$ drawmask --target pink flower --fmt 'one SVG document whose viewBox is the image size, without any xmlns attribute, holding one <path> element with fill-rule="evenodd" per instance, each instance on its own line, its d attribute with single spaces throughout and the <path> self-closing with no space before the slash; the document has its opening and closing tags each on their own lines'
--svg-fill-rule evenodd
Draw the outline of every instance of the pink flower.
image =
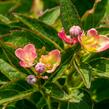
<svg viewBox="0 0 109 109">
<path fill-rule="evenodd" d="M 63 28 L 62 31 L 59 32 L 58 35 L 60 39 L 61 39 L 68 44 L 71 44 L 72 45 L 78 42 L 78 39 L 73 37 L 72 39 L 70 36 L 66 35 L 65 31 L 64 30 Z"/>
<path fill-rule="evenodd" d="M 33 66 L 34 60 L 35 60 L 37 56 L 35 46 L 32 44 L 28 44 L 23 47 L 25 48 L 20 48 L 16 49 L 15 54 L 20 60 L 19 64 L 21 64 L 19 65 L 25 68 L 29 68 Z"/>
<path fill-rule="evenodd" d="M 109 38 L 104 35 L 99 35 L 97 31 L 95 30 L 97 29 L 92 28 L 91 29 L 87 31 L 87 35 L 85 35 L 84 31 L 79 37 L 78 35 L 78 39 L 80 43 L 83 47 L 85 49 L 89 52 L 101 52 L 108 49 L 109 47 Z"/>
<path fill-rule="evenodd" d="M 78 38 L 76 37 L 82 33 L 82 32 L 81 28 L 78 26 L 72 26 L 69 31 L 70 33 L 70 35 L 66 35 L 66 34 L 63 28 L 62 31 L 59 32 L 58 35 L 60 39 L 61 39 L 68 44 L 72 44 L 71 45 L 78 43 Z"/>
<path fill-rule="evenodd" d="M 54 72 L 56 68 L 60 65 L 61 59 L 60 51 L 56 49 L 57 50 L 52 50 L 52 51 L 47 54 L 49 55 L 42 55 L 40 59 L 40 62 L 44 64 L 45 64 L 46 68 L 46 72 L 50 73 Z"/>
</svg>

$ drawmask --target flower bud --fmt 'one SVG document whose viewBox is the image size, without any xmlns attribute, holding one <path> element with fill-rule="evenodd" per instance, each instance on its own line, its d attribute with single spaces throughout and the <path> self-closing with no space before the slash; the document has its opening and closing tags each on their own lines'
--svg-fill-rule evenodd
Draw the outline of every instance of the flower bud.
<svg viewBox="0 0 109 109">
<path fill-rule="evenodd" d="M 78 26 L 72 26 L 69 31 L 71 36 L 74 37 L 76 37 L 82 33 L 82 31 L 80 27 Z"/>
<path fill-rule="evenodd" d="M 37 63 L 37 65 L 35 67 L 36 72 L 41 73 L 43 73 L 45 70 L 45 65 L 44 64 L 40 62 L 41 63 Z"/>
<path fill-rule="evenodd" d="M 28 84 L 34 85 L 32 84 L 36 83 L 37 79 L 34 75 L 31 75 L 27 76 L 26 80 Z"/>
<path fill-rule="evenodd" d="M 48 76 L 42 76 L 42 79 L 47 80 L 48 78 Z"/>
</svg>

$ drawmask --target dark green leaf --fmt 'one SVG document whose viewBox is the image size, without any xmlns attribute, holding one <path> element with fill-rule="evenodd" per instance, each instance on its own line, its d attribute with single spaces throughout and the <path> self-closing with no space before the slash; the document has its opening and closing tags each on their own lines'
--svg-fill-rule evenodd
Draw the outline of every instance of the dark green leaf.
<svg viewBox="0 0 109 109">
<path fill-rule="evenodd" d="M 83 1 L 79 0 L 72 0 L 72 2 L 73 2 L 75 6 L 78 11 L 79 15 L 82 16 L 85 12 L 93 7 L 94 1 L 95 0 L 81 0 Z"/>
<path fill-rule="evenodd" d="M 83 81 L 84 85 L 88 88 L 90 88 L 91 84 L 91 73 L 92 73 L 91 69 L 89 65 L 84 63 L 80 63 L 80 66 L 78 63 L 77 64 L 75 60 L 74 65 L 76 70 L 80 75 Z"/>
<path fill-rule="evenodd" d="M 100 78 L 96 79 L 96 80 L 92 82 L 91 91 L 91 96 L 94 101 L 99 102 L 103 101 L 104 100 L 109 99 L 109 86 L 108 88 L 109 84 L 109 79 Z"/>
<path fill-rule="evenodd" d="M 61 18 L 63 26 L 65 29 L 67 33 L 68 33 L 71 26 L 76 25 L 81 25 L 80 22 L 80 17 L 79 16 L 76 8 L 71 0 L 60 0 L 60 9 L 61 13 L 60 11 L 61 15 Z"/>
<path fill-rule="evenodd" d="M 80 102 L 81 98 L 82 100 L 83 94 L 84 93 L 81 93 L 77 90 L 73 90 L 68 94 L 60 87 L 57 85 L 53 83 L 52 84 L 48 83 L 45 87 L 46 87 L 45 91 L 46 93 L 51 95 L 51 97 L 57 100 L 62 101 L 75 102 Z"/>
<path fill-rule="evenodd" d="M 82 17 L 82 19 L 85 31 L 86 30 L 97 26 L 100 21 L 103 17 L 105 13 L 106 9 L 107 2 L 108 0 L 103 1 L 105 0 L 98 1 L 100 0 L 95 0 L 95 2 L 93 6 L 94 7 L 87 11 L 86 12 Z"/>
<path fill-rule="evenodd" d="M 11 80 L 19 79 L 23 77 L 24 79 L 25 75 L 20 72 L 15 68 L 10 65 L 2 59 L 0 59 L 0 70 L 5 76 Z"/>
<path fill-rule="evenodd" d="M 63 48 L 63 44 L 61 40 L 58 38 L 57 34 L 58 34 L 56 30 L 55 30 L 51 27 L 47 25 L 42 22 L 38 21 L 39 20 L 29 18 L 27 17 L 16 15 L 14 16 L 17 18 L 23 23 L 27 26 L 36 34 L 41 38 L 46 41 L 47 44 L 48 42 L 49 46 L 50 46 L 54 48 L 55 48 L 59 49 L 63 51 L 62 48 Z"/>
<path fill-rule="evenodd" d="M 28 84 L 25 82 L 27 81 L 21 80 L 18 81 L 13 81 L 13 83 L 11 82 L 7 84 L 0 88 L 0 105 L 6 103 L 12 103 L 10 102 L 21 100 L 30 96 L 32 96 L 30 95 L 36 91 L 36 89 L 31 89 L 32 87 Z"/>
<path fill-rule="evenodd" d="M 109 60 L 107 59 L 103 59 L 102 57 L 94 60 L 90 63 L 92 67 L 93 72 L 94 70 L 93 75 L 95 76 L 102 77 L 109 78 L 109 72 L 108 74 L 109 70 Z"/>
<path fill-rule="evenodd" d="M 40 17 L 39 18 L 40 20 L 47 24 L 52 25 L 53 25 L 58 18 L 59 18 L 60 14 L 60 8 L 58 7 L 50 9 L 49 9 Z"/>
<path fill-rule="evenodd" d="M 5 2 L 1 1 L 0 2 L 0 14 L 4 14 L 5 15 L 7 14 L 11 11 L 12 7 L 17 3 L 14 1 L 3 1 Z"/>
</svg>

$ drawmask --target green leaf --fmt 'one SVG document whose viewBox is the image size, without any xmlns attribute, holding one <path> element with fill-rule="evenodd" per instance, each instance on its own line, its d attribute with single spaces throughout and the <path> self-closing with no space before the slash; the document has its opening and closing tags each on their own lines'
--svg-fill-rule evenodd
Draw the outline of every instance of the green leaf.
<svg viewBox="0 0 109 109">
<path fill-rule="evenodd" d="M 61 105 L 61 109 L 63 108 L 68 109 L 92 109 L 92 106 L 91 105 L 86 102 L 88 101 L 82 101 L 79 103 L 68 103 L 70 102 L 66 103 L 62 103 Z"/>
<path fill-rule="evenodd" d="M 87 93 L 84 93 L 84 97 L 81 98 L 80 96 L 81 99 L 80 100 L 80 101 L 75 103 L 74 102 L 62 102 L 60 103 L 60 109 L 92 109 L 93 106 L 93 103 L 92 102 L 90 96 Z M 83 89 L 84 90 L 84 89 Z M 73 93 L 73 92 L 72 93 Z M 81 94 L 80 94 L 81 95 Z M 79 97 L 79 96 L 78 96 Z"/>
<path fill-rule="evenodd" d="M 12 8 L 16 3 L 15 1 L 0 1 L 0 14 L 4 14 L 5 15 L 9 13 Z"/>
<path fill-rule="evenodd" d="M 78 14 L 81 16 L 88 10 L 92 8 L 94 3 L 94 0 L 82 0 L 82 3 L 81 0 L 72 0 L 72 2 L 73 2 L 75 6 L 78 11 Z"/>
<path fill-rule="evenodd" d="M 61 13 L 60 11 L 61 14 L 61 18 L 63 26 L 65 29 L 67 33 L 68 33 L 71 26 L 76 25 L 81 25 L 80 21 L 80 17 L 79 16 L 76 8 L 71 0 L 60 0 L 60 9 Z"/>
<path fill-rule="evenodd" d="M 35 19 L 32 19 L 24 16 L 16 15 L 15 13 L 15 17 L 17 18 L 28 27 L 32 30 L 31 31 L 38 35 L 41 39 L 46 41 L 46 43 L 47 43 L 51 46 L 52 44 L 52 47 L 59 49 L 62 51 L 64 50 L 61 48 L 63 48 L 63 44 L 61 40 L 59 39 L 57 34 L 58 34 L 56 30 L 55 30 L 51 27 L 47 25 L 42 22 Z"/>
<path fill-rule="evenodd" d="M 11 11 L 12 12 L 23 13 L 30 12 L 32 4 L 32 2 L 34 1 L 30 0 L 27 2 L 27 0 L 15 0 L 16 2 L 16 7 L 15 5 Z"/>
<path fill-rule="evenodd" d="M 103 1 L 105 0 L 102 0 L 98 1 L 100 0 L 95 0 L 95 2 L 93 6 L 90 10 L 86 11 L 86 13 L 82 16 L 83 26 L 85 30 L 95 27 L 99 24 L 100 21 L 103 17 L 105 13 L 106 9 L 107 2 L 108 0 Z"/>
<path fill-rule="evenodd" d="M 7 25 L 3 23 L 0 23 L 0 37 L 1 39 L 2 35 L 5 36 L 3 35 L 9 33 L 10 29 L 11 28 Z"/>
<path fill-rule="evenodd" d="M 13 67 L 2 59 L 0 59 L 0 70 L 5 76 L 11 80 L 13 80 L 23 78 L 25 77 L 25 75 L 17 70 L 17 69 Z"/>
<path fill-rule="evenodd" d="M 4 23 L 4 24 L 8 24 L 12 22 L 7 18 L 7 17 L 2 15 L 1 13 L 0 15 L 0 21 Z"/>
<path fill-rule="evenodd" d="M 91 84 L 91 73 L 92 73 L 91 69 L 89 65 L 84 63 L 80 63 L 80 66 L 76 61 L 74 62 L 73 63 L 76 70 L 80 75 L 83 81 L 84 85 L 88 88 L 90 88 Z"/>
<path fill-rule="evenodd" d="M 30 97 L 31 100 L 37 107 L 39 109 L 43 108 L 46 104 L 46 100 L 42 95 L 40 92 L 34 92 L 36 93 L 32 94 L 31 99 Z"/>
<path fill-rule="evenodd" d="M 82 100 L 83 94 L 84 93 L 81 93 L 77 90 L 73 90 L 69 93 L 67 94 L 62 88 L 57 85 L 53 83 L 49 83 L 45 86 L 46 88 L 45 89 L 45 93 L 50 94 L 51 97 L 57 100 L 62 101 L 73 102 L 77 102 L 75 103 L 80 102 L 81 98 Z"/>
<path fill-rule="evenodd" d="M 105 34 L 109 35 L 108 32 L 109 34 L 109 26 L 104 26 L 97 28 L 97 32 L 98 30 L 100 34 L 104 34 L 105 36 Z"/>
<path fill-rule="evenodd" d="M 108 74 L 109 70 L 109 60 L 105 58 L 102 57 L 91 61 L 90 64 L 92 66 L 93 74 L 94 76 L 101 77 L 109 78 L 109 72 Z"/>
<path fill-rule="evenodd" d="M 37 109 L 35 105 L 36 104 L 33 104 L 30 100 L 24 99 L 22 100 L 21 100 L 8 104 L 7 103 L 6 109 L 32 109 L 30 108 L 34 109 Z"/>
<path fill-rule="evenodd" d="M 25 98 L 27 98 L 33 94 L 37 89 L 34 89 L 28 84 L 27 83 L 25 80 L 19 80 L 17 81 L 9 82 L 9 83 L 5 85 L 0 88 L 0 105 L 5 103 L 9 103 L 24 99 Z"/>
<path fill-rule="evenodd" d="M 3 38 L 3 39 L 5 43 L 6 44 L 11 47 L 14 48 L 22 47 L 23 46 L 29 43 L 31 43 L 35 44 L 36 48 L 42 48 L 43 46 L 48 47 L 50 46 L 43 40 L 39 37 L 38 36 L 38 35 L 31 32 L 27 30 L 23 29 L 22 28 L 22 32 L 21 30 L 12 31 L 11 34 L 10 34 L 6 37 Z"/>
<path fill-rule="evenodd" d="M 17 102 L 16 103 L 16 108 L 21 109 L 37 109 L 35 105 L 35 104 L 32 103 L 31 100 L 29 100 L 23 99 L 25 100 L 21 100 Z"/>
<path fill-rule="evenodd" d="M 44 3 L 44 9 L 52 8 L 58 5 L 59 3 L 59 1 L 55 0 L 47 0 L 43 1 Z"/>
<path fill-rule="evenodd" d="M 104 100 L 109 99 L 109 86 L 108 88 L 109 84 L 109 79 L 101 78 L 100 78 L 96 79 L 96 80 L 92 82 L 92 85 L 90 91 L 92 99 L 96 102 L 100 102 Z"/>
<path fill-rule="evenodd" d="M 46 10 L 44 14 L 40 17 L 39 18 L 40 20 L 47 24 L 52 25 L 54 24 L 59 17 L 60 15 L 60 8 L 58 7 L 57 7 L 50 9 Z"/>
</svg>

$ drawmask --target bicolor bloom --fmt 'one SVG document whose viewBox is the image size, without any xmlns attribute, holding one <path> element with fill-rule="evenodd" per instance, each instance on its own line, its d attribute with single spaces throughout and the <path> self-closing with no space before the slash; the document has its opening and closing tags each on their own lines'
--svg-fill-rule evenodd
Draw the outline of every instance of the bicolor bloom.
<svg viewBox="0 0 109 109">
<path fill-rule="evenodd" d="M 27 83 L 32 85 L 36 83 L 37 79 L 34 75 L 28 75 L 26 79 Z"/>
<path fill-rule="evenodd" d="M 92 28 L 86 32 L 88 33 L 86 34 L 83 32 L 79 37 L 78 35 L 78 39 L 80 43 L 83 47 L 85 49 L 89 52 L 101 52 L 108 49 L 109 47 L 109 38 L 104 35 L 99 35 L 96 29 Z"/>
<path fill-rule="evenodd" d="M 37 63 L 37 66 L 36 64 L 35 69 L 37 73 L 41 73 L 45 72 L 45 65 L 42 63 Z"/>
<path fill-rule="evenodd" d="M 71 45 L 78 43 L 78 38 L 76 37 L 82 33 L 82 32 L 80 27 L 78 26 L 72 26 L 69 31 L 70 33 L 70 35 L 66 35 L 66 34 L 63 28 L 58 34 L 59 38 L 61 39 L 68 44 L 72 44 Z"/>
<path fill-rule="evenodd" d="M 34 64 L 34 62 L 37 56 L 36 50 L 34 45 L 32 44 L 28 44 L 23 47 L 25 48 L 20 48 L 16 49 L 15 54 L 20 60 L 19 64 L 21 64 L 19 65 L 25 68 L 29 68 L 33 66 Z"/>
<path fill-rule="evenodd" d="M 54 72 L 56 68 L 60 65 L 61 60 L 61 56 L 60 51 L 56 49 L 57 50 L 52 50 L 52 51 L 47 54 L 49 55 L 42 55 L 40 59 L 40 62 L 44 64 L 45 64 L 46 70 L 46 72 L 50 73 Z"/>
<path fill-rule="evenodd" d="M 72 37 L 76 37 L 82 33 L 82 31 L 80 27 L 78 26 L 72 26 L 69 31 L 69 32 Z"/>
</svg>

